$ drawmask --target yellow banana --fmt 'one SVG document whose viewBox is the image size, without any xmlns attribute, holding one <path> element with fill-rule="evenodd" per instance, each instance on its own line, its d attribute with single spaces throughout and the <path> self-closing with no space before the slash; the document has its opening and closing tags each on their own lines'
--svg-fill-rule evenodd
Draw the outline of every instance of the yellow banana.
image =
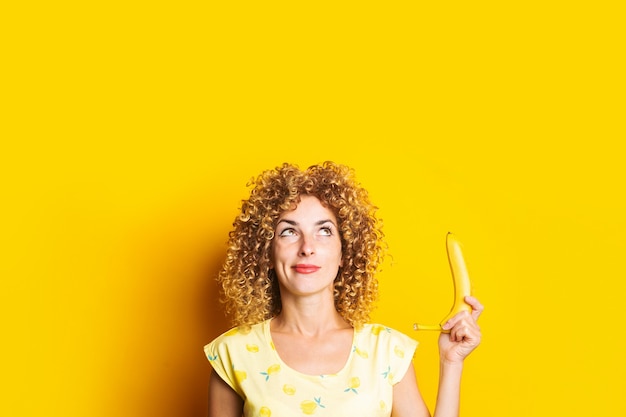
<svg viewBox="0 0 626 417">
<path fill-rule="evenodd" d="M 471 308 L 464 300 L 465 296 L 471 295 L 471 284 L 466 264 L 463 255 L 462 246 L 454 234 L 449 232 L 446 237 L 446 242 L 447 254 L 454 285 L 454 302 L 450 311 L 438 325 L 423 325 L 415 323 L 413 326 L 415 330 L 436 330 L 444 332 L 449 332 L 449 330 L 443 330 L 442 326 L 451 318 L 458 313 L 462 311 L 467 311 L 471 312 Z"/>
</svg>

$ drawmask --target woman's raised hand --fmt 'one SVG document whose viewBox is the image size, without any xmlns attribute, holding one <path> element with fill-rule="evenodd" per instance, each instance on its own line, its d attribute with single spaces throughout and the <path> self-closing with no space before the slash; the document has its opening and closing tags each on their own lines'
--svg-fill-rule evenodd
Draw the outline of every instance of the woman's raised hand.
<svg viewBox="0 0 626 417">
<path fill-rule="evenodd" d="M 466 296 L 464 301 L 472 307 L 472 312 L 464 311 L 457 314 L 443 325 L 443 330 L 449 330 L 449 333 L 441 333 L 439 339 L 439 348 L 441 360 L 446 363 L 462 363 L 465 358 L 480 344 L 481 338 L 481 332 L 479 327 L 477 321 L 484 309 L 483 305 L 474 297 L 470 296 Z"/>
</svg>

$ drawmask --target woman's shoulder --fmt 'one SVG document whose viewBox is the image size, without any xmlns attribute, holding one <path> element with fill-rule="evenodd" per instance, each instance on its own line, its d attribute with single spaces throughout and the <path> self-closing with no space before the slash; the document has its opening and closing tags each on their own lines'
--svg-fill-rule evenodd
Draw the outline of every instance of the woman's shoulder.
<svg viewBox="0 0 626 417">
<path fill-rule="evenodd" d="M 353 350 L 359 358 L 363 358 L 364 360 L 355 359 L 357 364 L 362 364 L 379 373 L 381 369 L 386 370 L 382 374 L 392 386 L 402 379 L 408 369 L 417 349 L 418 342 L 404 333 L 386 325 L 377 323 L 364 324 L 356 333 L 355 344 Z M 369 361 L 366 366 L 365 360 Z"/>
<path fill-rule="evenodd" d="M 245 344 L 249 344 L 254 340 L 258 340 L 264 338 L 264 328 L 266 321 L 251 325 L 243 325 L 234 327 L 222 333 L 205 346 L 205 350 L 210 347 L 227 346 Z"/>
<path fill-rule="evenodd" d="M 357 327 L 357 332 L 364 333 L 370 333 L 374 335 L 380 335 L 389 334 L 393 335 L 400 334 L 404 334 L 404 333 L 392 327 L 379 323 L 364 323 L 361 327 Z"/>
<path fill-rule="evenodd" d="M 416 347 L 418 342 L 406 334 L 394 328 L 378 323 L 366 323 L 356 330 L 357 336 L 359 339 L 368 340 L 372 343 L 379 344 L 399 344 Z"/>
</svg>

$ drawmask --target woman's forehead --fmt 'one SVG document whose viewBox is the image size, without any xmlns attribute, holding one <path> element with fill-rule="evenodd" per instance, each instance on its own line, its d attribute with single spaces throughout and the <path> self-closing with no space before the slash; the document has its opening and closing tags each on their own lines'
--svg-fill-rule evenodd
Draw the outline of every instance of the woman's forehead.
<svg viewBox="0 0 626 417">
<path fill-rule="evenodd" d="M 312 195 L 301 195 L 296 203 L 294 201 L 292 208 L 280 214 L 279 219 L 302 215 L 308 216 L 315 215 L 323 215 L 327 217 L 330 216 L 333 220 L 337 219 L 333 211 L 317 197 Z"/>
</svg>

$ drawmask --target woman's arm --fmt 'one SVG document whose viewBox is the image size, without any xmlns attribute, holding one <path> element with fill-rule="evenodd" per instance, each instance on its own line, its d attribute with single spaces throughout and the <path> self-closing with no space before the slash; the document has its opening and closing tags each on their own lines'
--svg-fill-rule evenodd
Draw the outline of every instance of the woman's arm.
<svg viewBox="0 0 626 417">
<path fill-rule="evenodd" d="M 211 373 L 209 384 L 209 410 L 208 417 L 242 417 L 243 413 L 243 401 L 241 397 L 213 370 Z"/>
<path fill-rule="evenodd" d="M 441 333 L 439 339 L 440 363 L 440 374 L 438 391 L 434 417 L 458 417 L 460 409 L 460 390 L 463 362 L 468 355 L 479 345 L 481 338 L 480 328 L 477 324 L 477 320 L 484 308 L 475 297 L 466 297 L 465 301 L 472 307 L 472 312 L 461 312 L 454 317 L 444 325 L 444 329 L 449 329 L 451 333 Z"/>
<path fill-rule="evenodd" d="M 419 391 L 416 379 L 415 371 L 412 362 L 402 380 L 393 386 L 393 394 L 392 417 L 430 417 L 430 413 Z"/>
<path fill-rule="evenodd" d="M 471 305 L 473 310 L 471 314 L 467 312 L 460 313 L 453 318 L 444 326 L 446 330 L 450 329 L 450 333 L 441 333 L 439 338 L 440 366 L 439 384 L 434 417 L 458 417 L 460 408 L 460 386 L 464 359 L 479 345 L 481 337 L 480 330 L 476 322 L 483 310 L 483 306 L 473 297 L 466 297 L 466 302 Z M 418 388 L 413 367 L 411 365 L 405 376 L 398 384 L 394 385 L 393 394 L 393 400 L 392 417 L 431 417 Z"/>
<path fill-rule="evenodd" d="M 440 371 L 439 384 L 436 404 L 435 407 L 435 417 L 455 417 L 459 416 L 460 408 L 460 384 L 463 364 L 444 364 L 443 361 L 440 365 Z"/>
</svg>

